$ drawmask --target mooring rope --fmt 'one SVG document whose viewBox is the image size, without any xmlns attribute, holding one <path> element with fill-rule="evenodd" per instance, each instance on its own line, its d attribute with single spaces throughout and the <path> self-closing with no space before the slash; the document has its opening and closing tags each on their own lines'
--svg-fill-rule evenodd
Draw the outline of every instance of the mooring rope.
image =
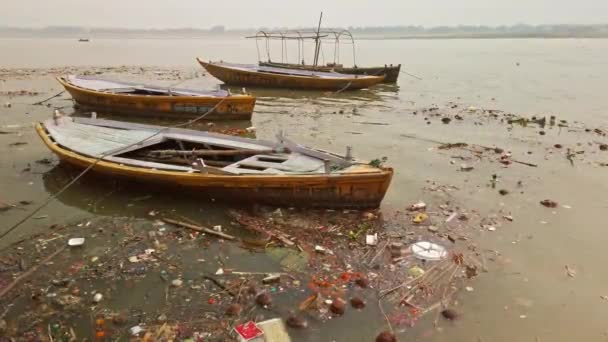
<svg viewBox="0 0 608 342">
<path fill-rule="evenodd" d="M 201 120 L 206 116 L 216 110 L 228 97 L 225 97 L 213 107 L 207 111 L 207 112 L 196 118 L 173 126 L 166 126 L 147 137 L 141 140 L 125 146 L 119 149 L 104 153 L 97 157 L 94 162 L 90 165 L 56 193 L 50 196 L 39 206 L 29 214 L 6 230 L 0 234 L 0 239 L 4 238 L 5 236 L 25 222 L 53 201 L 65 191 L 74 184 L 100 162 L 104 158 L 109 155 L 117 153 L 134 146 L 139 145 L 152 138 L 172 128 L 177 128 L 189 125 Z"/>
</svg>

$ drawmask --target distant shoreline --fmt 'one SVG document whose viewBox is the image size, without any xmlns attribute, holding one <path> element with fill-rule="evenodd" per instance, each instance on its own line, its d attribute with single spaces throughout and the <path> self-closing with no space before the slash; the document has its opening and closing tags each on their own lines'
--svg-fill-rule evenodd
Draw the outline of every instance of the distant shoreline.
<svg viewBox="0 0 608 342">
<path fill-rule="evenodd" d="M 357 37 L 356 40 L 424 40 L 447 39 L 604 39 L 608 38 L 608 34 L 600 35 L 545 35 L 533 34 L 511 35 L 489 34 L 470 35 L 464 34 L 454 34 L 450 35 L 421 35 L 399 36 L 385 36 L 379 37 L 365 36 Z"/>
<path fill-rule="evenodd" d="M 446 35 L 405 35 L 401 36 L 381 35 L 362 35 L 354 36 L 355 40 L 441 40 L 460 39 L 464 40 L 469 39 L 608 39 L 608 34 L 600 35 L 566 35 L 560 34 L 550 35 L 528 34 L 515 35 L 483 34 L 474 35 L 468 34 L 450 34 Z M 149 40 L 160 39 L 223 39 L 227 38 L 232 39 L 245 38 L 245 36 L 236 34 L 208 35 L 189 36 L 185 35 L 181 36 L 165 35 L 102 35 L 74 36 L 68 35 L 64 36 L 60 35 L 7 35 L 0 33 L 0 39 L 55 39 L 78 40 L 84 38 L 94 41 L 97 39 L 151 39 Z"/>
<path fill-rule="evenodd" d="M 415 26 L 348 27 L 354 38 L 359 40 L 440 39 L 585 39 L 608 38 L 608 24 L 584 25 L 580 24 L 546 25 L 535 25 L 520 24 L 509 26 L 476 26 L 470 25 L 427 27 Z M 258 31 L 286 31 L 294 28 L 266 28 L 232 29 L 219 25 L 206 29 L 200 28 L 148 29 L 102 27 L 52 26 L 41 28 L 12 27 L 0 26 L 0 38 L 29 38 L 104 39 L 169 39 L 242 38 L 255 35 Z M 295 28 L 299 30 L 307 30 L 315 32 L 317 28 Z M 335 30 L 343 30 L 342 27 Z"/>
</svg>

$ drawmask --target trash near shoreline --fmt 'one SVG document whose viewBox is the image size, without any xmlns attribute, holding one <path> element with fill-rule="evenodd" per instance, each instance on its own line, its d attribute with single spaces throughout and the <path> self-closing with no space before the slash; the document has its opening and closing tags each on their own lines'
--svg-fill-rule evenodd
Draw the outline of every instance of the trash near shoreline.
<svg viewBox="0 0 608 342">
<path fill-rule="evenodd" d="M 184 217 L 158 212 L 148 218 L 98 218 L 63 226 L 56 226 L 10 246 L 0 253 L 0 305 L 1 335 L 34 340 L 79 340 L 93 337 L 97 340 L 126 338 L 147 340 L 207 340 L 216 338 L 238 341 L 289 341 L 291 333 L 321 326 L 327 321 L 362 314 L 371 307 L 382 314 L 371 322 L 380 335 L 393 331 L 401 332 L 428 318 L 438 325 L 440 316 L 450 321 L 459 316 L 454 297 L 459 291 L 470 288 L 472 279 L 485 269 L 485 257 L 469 239 L 490 219 L 469 213 L 465 218 L 446 220 L 462 210 L 445 203 L 436 207 L 420 202 L 388 214 L 377 211 L 349 211 L 281 209 L 259 209 L 254 212 L 232 211 L 228 213 L 228 223 L 205 225 Z M 424 212 L 426 219 L 416 224 L 412 219 Z M 455 314 L 446 318 L 446 310 Z"/>
</svg>

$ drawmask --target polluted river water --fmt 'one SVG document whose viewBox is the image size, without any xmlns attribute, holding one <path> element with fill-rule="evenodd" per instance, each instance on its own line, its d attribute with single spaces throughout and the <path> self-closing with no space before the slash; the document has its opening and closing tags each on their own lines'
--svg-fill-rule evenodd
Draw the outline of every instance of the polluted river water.
<svg viewBox="0 0 608 342">
<path fill-rule="evenodd" d="M 386 318 L 377 305 L 377 293 L 388 286 L 378 281 L 367 293 L 348 283 L 345 298 L 360 294 L 368 306 L 328 320 L 309 317 L 308 329 L 288 330 L 294 341 L 372 341 L 380 331 L 388 330 L 387 317 L 400 340 L 441 341 L 600 341 L 608 338 L 604 317 L 608 314 L 608 278 L 604 270 L 605 223 L 608 152 L 603 150 L 608 142 L 608 115 L 603 86 L 608 80 L 608 40 L 411 40 L 360 41 L 358 62 L 362 64 L 400 63 L 423 80 L 401 75 L 398 85 L 382 85 L 365 91 L 334 93 L 249 89 L 258 99 L 252 122 L 216 123 L 211 130 L 256 127 L 256 137 L 271 140 L 281 130 L 300 143 L 340 153 L 352 145 L 355 157 L 368 160 L 385 157 L 396 173 L 380 210 L 354 213 L 310 211 L 308 219 L 316 225 L 340 225 L 342 219 L 366 220 L 367 214 L 387 222 L 379 232 L 378 249 L 395 235 L 407 235 L 410 240 L 430 239 L 451 250 L 473 250 L 481 262 L 479 275 L 455 286 L 448 305 L 458 313 L 458 320 L 437 319 L 435 311 L 417 320 L 401 318 L 397 313 L 408 310 L 385 301 Z M 182 230 L 159 222 L 158 212 L 188 218 L 209 227 L 220 225 L 229 233 L 247 239 L 251 237 L 234 226 L 234 211 L 252 211 L 143 184 L 86 176 L 1 241 L 0 289 L 36 263 L 27 261 L 23 270 L 10 268 L 11 244 L 19 241 L 34 252 L 55 228 L 74 224 L 56 233 L 63 238 L 86 236 L 85 246 L 57 258 L 55 273 L 65 275 L 96 258 L 116 254 L 124 263 L 121 277 L 102 276 L 79 291 L 91 316 L 99 312 L 128 312 L 127 323 L 114 329 L 118 337 L 148 316 L 182 323 L 216 315 L 219 326 L 209 326 L 207 331 L 222 330 L 226 302 L 196 287 L 202 273 L 216 275 L 219 268 L 248 272 L 284 272 L 275 251 L 252 251 L 229 241 L 192 237 Z M 59 163 L 35 134 L 32 123 L 48 119 L 55 108 L 71 115 L 72 103 L 65 94 L 49 101 L 50 107 L 30 105 L 58 93 L 62 88 L 52 77 L 64 73 L 97 73 L 130 81 L 156 81 L 188 87 L 215 87 L 219 84 L 195 63 L 195 56 L 239 62 L 254 61 L 255 46 L 236 39 L 182 40 L 94 40 L 84 45 L 71 40 L 1 39 L 2 59 L 0 105 L 0 203 L 10 206 L 1 212 L 0 234 L 62 188 L 79 172 Z M 288 317 L 313 291 L 300 279 L 287 278 L 274 288 L 272 308 L 253 311 L 258 318 Z M 20 289 L 14 289 L 0 310 L 5 332 L 25 318 L 50 324 L 70 310 L 37 306 L 40 315 L 24 316 L 36 298 L 19 298 Z M 148 232 L 168 231 L 155 249 L 167 249 L 159 256 L 179 265 L 158 268 L 147 262 L 129 263 L 128 258 L 145 247 Z M 42 275 L 43 267 L 22 282 L 41 289 L 44 299 L 63 293 L 53 287 L 53 274 Z M 267 218 L 301 221 L 308 212 L 289 208 L 253 208 Z M 78 337 L 92 336 L 96 321 L 88 316 L 69 323 Z M 409 205 L 424 201 L 431 224 L 413 225 Z M 410 267 L 384 258 L 377 268 L 363 271 L 380 275 Z M 446 207 L 471 218 L 446 223 Z M 361 243 L 349 246 L 352 256 L 364 249 L 372 257 L 376 250 Z M 177 290 L 171 286 L 177 275 L 186 283 Z M 95 291 L 104 294 L 99 303 L 91 303 Z M 546 198 L 558 204 L 552 208 L 540 205 Z M 46 340 L 47 332 L 30 328 Z M 209 129 L 207 122 L 194 128 Z M 126 246 L 124 234 L 133 239 Z M 158 124 L 173 124 L 162 120 L 153 120 Z"/>
</svg>

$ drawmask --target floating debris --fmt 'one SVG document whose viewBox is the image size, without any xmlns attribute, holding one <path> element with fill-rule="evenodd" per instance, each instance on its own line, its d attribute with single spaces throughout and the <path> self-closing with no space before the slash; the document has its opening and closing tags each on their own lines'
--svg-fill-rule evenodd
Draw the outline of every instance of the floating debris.
<svg viewBox="0 0 608 342">
<path fill-rule="evenodd" d="M 416 215 L 415 215 L 413 219 L 412 220 L 413 223 L 418 224 L 419 224 L 426 221 L 428 219 L 428 215 L 425 213 L 420 213 Z"/>
<path fill-rule="evenodd" d="M 371 246 L 376 246 L 378 243 L 378 233 L 371 235 L 366 235 L 366 245 Z"/>
<path fill-rule="evenodd" d="M 308 327 L 308 321 L 305 319 L 297 315 L 293 314 L 290 314 L 286 320 L 286 323 L 288 327 L 299 329 L 303 329 Z"/>
<path fill-rule="evenodd" d="M 233 303 L 229 305 L 225 312 L 227 314 L 225 315 L 234 316 L 238 316 L 241 314 L 242 310 L 242 305 L 241 305 L 237 303 Z"/>
<path fill-rule="evenodd" d="M 424 269 L 423 269 L 418 266 L 412 266 L 408 271 L 409 275 L 416 278 L 421 276 L 425 273 Z"/>
<path fill-rule="evenodd" d="M 366 278 L 362 277 L 355 280 L 355 284 L 362 288 L 368 288 L 370 284 L 369 285 L 369 280 Z"/>
<path fill-rule="evenodd" d="M 86 238 L 72 238 L 68 240 L 68 246 L 72 247 L 76 247 L 84 245 L 85 239 Z"/>
<path fill-rule="evenodd" d="M 345 312 L 346 307 L 345 302 L 342 298 L 337 298 L 332 301 L 332 302 L 330 306 L 330 311 L 335 314 L 338 315 L 343 315 Z"/>
<path fill-rule="evenodd" d="M 552 200 L 546 199 L 544 200 L 543 200 L 539 203 L 542 205 L 549 208 L 556 208 L 558 205 L 558 203 Z"/>
<path fill-rule="evenodd" d="M 471 171 L 475 168 L 473 166 L 465 164 L 462 164 L 460 167 L 460 171 L 467 172 Z"/>
<path fill-rule="evenodd" d="M 409 206 L 408 209 L 410 211 L 418 211 L 425 210 L 427 206 L 426 203 L 422 202 L 418 202 Z"/>
<path fill-rule="evenodd" d="M 100 293 L 96 293 L 93 297 L 93 301 L 94 303 L 98 303 L 103 299 L 103 295 Z"/>
<path fill-rule="evenodd" d="M 382 332 L 377 336 L 375 341 L 378 342 L 396 342 L 398 341 L 396 337 L 393 333 L 387 331 L 383 331 L 385 332 Z"/>
<path fill-rule="evenodd" d="M 450 320 L 456 320 L 460 318 L 460 314 L 454 310 L 452 309 L 445 309 L 441 311 L 441 314 L 445 319 Z"/>
<path fill-rule="evenodd" d="M 446 249 L 442 246 L 437 244 L 426 241 L 421 241 L 416 243 L 415 243 L 410 247 L 415 257 L 419 259 L 432 261 L 433 260 L 439 260 L 443 259 L 447 257 L 447 253 Z"/>
<path fill-rule="evenodd" d="M 264 292 L 257 295 L 255 300 L 257 304 L 263 307 L 269 306 L 272 302 L 272 300 L 271 296 L 267 293 Z"/>
</svg>

